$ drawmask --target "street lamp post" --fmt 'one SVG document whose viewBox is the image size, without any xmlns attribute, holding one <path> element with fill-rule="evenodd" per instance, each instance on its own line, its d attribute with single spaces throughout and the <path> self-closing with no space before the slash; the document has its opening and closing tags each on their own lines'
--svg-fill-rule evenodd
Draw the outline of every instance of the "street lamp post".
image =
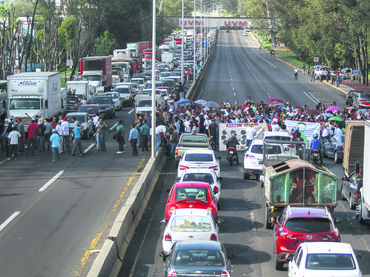
<svg viewBox="0 0 370 277">
<path fill-rule="evenodd" d="M 193 82 L 195 82 L 196 78 L 196 29 L 195 25 L 196 25 L 195 21 L 195 17 L 196 9 L 195 11 L 196 6 L 195 1 L 197 0 L 192 0 L 194 1 L 193 16 Z"/>
<path fill-rule="evenodd" d="M 184 0 L 182 0 L 182 28 L 181 49 L 181 82 L 183 88 L 184 82 Z"/>
<path fill-rule="evenodd" d="M 151 127 L 152 131 L 151 136 L 152 136 L 151 141 L 151 157 L 154 158 L 156 157 L 156 148 L 155 150 L 156 143 L 155 138 L 156 138 L 155 134 L 156 122 L 156 111 L 155 90 L 155 85 L 156 83 L 155 76 L 156 44 L 156 0 L 153 0 L 153 4 L 152 25 L 152 93 L 151 97 L 152 101 L 152 112 Z"/>
</svg>

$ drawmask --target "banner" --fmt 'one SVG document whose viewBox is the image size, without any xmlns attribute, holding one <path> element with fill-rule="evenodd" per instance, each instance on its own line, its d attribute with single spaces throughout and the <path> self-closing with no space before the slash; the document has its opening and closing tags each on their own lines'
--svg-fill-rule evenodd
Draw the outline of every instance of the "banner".
<svg viewBox="0 0 370 277">
<path fill-rule="evenodd" d="M 301 133 L 301 137 L 306 141 L 310 141 L 314 138 L 313 137 L 314 134 L 318 134 L 320 138 L 320 123 L 308 122 L 304 122 L 288 120 L 285 120 L 284 122 L 286 126 L 288 131 L 290 132 L 295 128 L 299 128 L 299 132 Z"/>
<path fill-rule="evenodd" d="M 237 146 L 237 150 L 244 150 L 246 145 L 246 133 L 245 129 L 247 128 L 249 124 L 247 123 L 220 123 L 219 126 L 219 151 L 227 151 L 226 146 L 228 139 L 233 135 L 231 134 L 236 133 L 236 136 L 239 142 L 239 145 Z M 255 138 L 256 138 L 260 137 L 260 134 L 266 129 L 267 125 L 264 123 L 258 123 L 253 126 L 256 130 L 256 134 Z"/>
</svg>

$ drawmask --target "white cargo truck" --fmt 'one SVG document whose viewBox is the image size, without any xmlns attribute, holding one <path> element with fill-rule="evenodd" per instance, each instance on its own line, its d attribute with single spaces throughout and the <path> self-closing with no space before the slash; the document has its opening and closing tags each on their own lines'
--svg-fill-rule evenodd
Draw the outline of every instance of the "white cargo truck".
<svg viewBox="0 0 370 277">
<path fill-rule="evenodd" d="M 67 82 L 66 83 L 66 89 L 67 95 L 73 95 L 77 97 L 81 100 L 82 103 L 86 103 L 88 101 L 94 96 L 92 91 L 90 89 L 89 82 L 87 81 L 69 81 Z"/>
<path fill-rule="evenodd" d="M 30 122 L 30 117 L 34 118 L 37 114 L 41 118 L 48 119 L 61 114 L 62 110 L 61 80 L 59 72 L 27 72 L 9 76 L 7 78 L 8 104 L 8 116 L 16 118 L 21 118 L 26 120 L 24 122 L 27 126 Z"/>
<path fill-rule="evenodd" d="M 369 156 L 370 150 L 370 120 L 365 122 L 364 145 L 364 149 L 363 174 L 363 185 L 360 190 L 361 196 L 359 207 L 359 219 L 360 223 L 369 222 L 370 220 L 370 154 Z"/>
</svg>

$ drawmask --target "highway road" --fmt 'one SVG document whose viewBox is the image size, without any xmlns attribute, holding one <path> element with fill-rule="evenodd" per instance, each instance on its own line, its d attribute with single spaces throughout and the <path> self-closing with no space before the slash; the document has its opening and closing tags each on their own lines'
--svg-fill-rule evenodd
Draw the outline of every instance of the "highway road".
<svg viewBox="0 0 370 277">
<path fill-rule="evenodd" d="M 96 255 L 93 250 L 100 248 L 102 243 L 107 236 L 111 225 L 131 189 L 131 185 L 137 180 L 139 174 L 134 170 L 140 165 L 145 165 L 149 155 L 141 153 L 137 156 L 132 157 L 129 145 L 124 154 L 117 155 L 118 143 L 112 139 L 113 132 L 109 132 L 107 136 L 107 152 L 98 152 L 94 147 L 83 157 L 73 157 L 64 153 L 59 161 L 51 163 L 51 152 L 43 153 L 37 152 L 35 157 L 22 155 L 15 161 L 0 160 L 0 277 L 31 277 L 72 276 L 83 275 Z M 129 125 L 134 118 L 134 112 L 132 108 L 125 108 L 121 111 L 116 112 L 117 116 L 114 120 L 107 120 L 108 126 L 112 126 L 119 118 L 124 119 L 126 136 L 128 137 Z M 83 139 L 82 143 L 85 149 L 93 143 L 93 139 L 87 140 Z"/>
<path fill-rule="evenodd" d="M 251 35 L 243 36 L 241 31 L 232 31 L 228 33 L 220 31 L 215 56 L 205 79 L 201 94 L 199 98 L 222 102 L 227 98 L 235 103 L 241 103 L 249 96 L 255 100 L 266 100 L 271 97 L 279 98 L 294 105 L 301 104 L 306 104 L 312 107 L 319 102 L 329 104 L 335 101 L 337 105 L 344 107 L 344 96 L 333 88 L 325 84 L 317 82 L 312 82 L 305 76 L 300 75 L 298 81 L 293 80 L 293 68 L 281 62 L 264 51 L 260 51 L 258 45 Z M 220 217 L 222 221 L 220 225 L 220 240 L 234 256 L 231 261 L 233 265 L 233 276 L 251 276 L 255 277 L 268 276 L 288 276 L 286 271 L 275 271 L 274 266 L 274 256 L 272 250 L 272 230 L 266 230 L 264 226 L 264 202 L 262 189 L 256 180 L 243 180 L 242 166 L 228 166 L 224 153 L 218 153 L 222 156 L 221 165 L 222 187 Z M 173 161 L 168 161 L 159 179 L 146 211 L 126 254 L 123 261 L 119 277 L 145 277 L 163 276 L 163 261 L 159 256 L 164 225 L 161 221 L 164 216 L 164 209 L 168 191 L 175 181 L 176 175 L 176 168 Z M 370 231 L 370 226 L 363 226 L 358 223 L 355 217 L 355 212 L 349 209 L 347 202 L 339 200 L 333 216 L 342 218 L 343 222 L 338 225 L 341 235 L 342 241 L 351 243 L 356 253 L 362 256 L 359 262 L 364 276 L 370 276 Z M 326 158 L 323 163 L 340 178 L 344 175 L 341 166 Z"/>
</svg>

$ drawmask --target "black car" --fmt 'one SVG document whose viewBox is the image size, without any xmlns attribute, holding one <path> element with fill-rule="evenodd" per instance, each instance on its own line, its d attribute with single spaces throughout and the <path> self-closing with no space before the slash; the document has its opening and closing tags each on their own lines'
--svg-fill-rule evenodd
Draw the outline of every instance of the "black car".
<svg viewBox="0 0 370 277">
<path fill-rule="evenodd" d="M 99 107 L 100 114 L 104 116 L 106 119 L 106 117 L 113 118 L 115 117 L 115 110 L 113 101 L 111 96 L 109 95 L 100 95 L 92 98 L 89 102 L 89 104 L 97 104 Z"/>
<path fill-rule="evenodd" d="M 343 161 L 344 149 L 344 135 L 342 136 L 334 136 L 330 138 L 330 140 L 323 143 L 323 156 L 325 157 L 329 157 L 334 159 L 334 162 L 338 163 L 342 161 Z"/>
<path fill-rule="evenodd" d="M 341 193 L 342 197 L 343 200 L 347 200 L 349 204 L 349 208 L 351 209 L 355 209 L 355 208 L 359 203 L 361 197 L 360 196 L 360 189 L 362 186 L 363 177 L 360 175 L 354 172 L 348 177 L 344 177 L 342 181 Z"/>
<path fill-rule="evenodd" d="M 169 253 L 165 253 L 163 257 L 165 261 L 165 276 L 175 276 L 179 277 L 190 276 L 210 276 L 231 277 L 231 264 L 225 248 L 220 242 L 215 241 L 189 240 L 185 241 L 179 241 L 174 243 Z"/>
</svg>

